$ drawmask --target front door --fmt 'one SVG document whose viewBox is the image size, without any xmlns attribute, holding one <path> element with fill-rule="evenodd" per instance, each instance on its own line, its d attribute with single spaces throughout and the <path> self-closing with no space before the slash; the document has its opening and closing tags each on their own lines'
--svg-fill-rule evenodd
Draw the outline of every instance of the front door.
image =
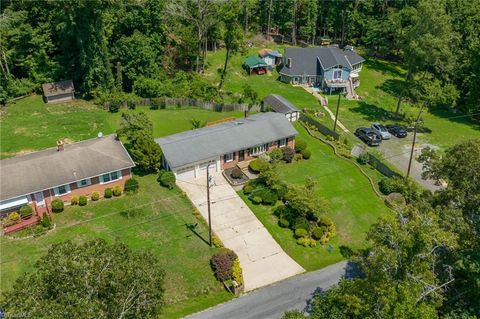
<svg viewBox="0 0 480 319">
<path fill-rule="evenodd" d="M 43 194 L 43 192 L 39 192 L 34 194 L 35 200 L 38 207 L 43 207 L 45 206 L 45 202 Z"/>
<path fill-rule="evenodd" d="M 242 151 L 239 151 L 239 161 L 244 161 L 245 157 L 244 150 L 240 150 Z"/>
</svg>

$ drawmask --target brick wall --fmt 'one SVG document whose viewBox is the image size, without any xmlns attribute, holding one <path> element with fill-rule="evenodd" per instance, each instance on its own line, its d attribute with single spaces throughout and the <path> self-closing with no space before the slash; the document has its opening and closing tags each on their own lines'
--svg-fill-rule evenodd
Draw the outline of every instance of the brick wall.
<svg viewBox="0 0 480 319">
<path fill-rule="evenodd" d="M 234 167 L 240 162 L 239 157 L 239 152 L 241 151 L 236 151 L 235 153 L 234 151 L 234 156 L 233 161 L 227 162 L 224 161 L 224 156 L 221 156 L 222 169 L 224 170 L 230 168 Z M 244 149 L 244 161 L 246 161 L 254 159 L 258 157 L 258 155 L 253 156 L 249 154 L 249 152 L 247 148 L 245 151 Z M 276 141 L 268 143 L 268 147 L 266 152 L 269 152 L 278 147 L 278 141 Z M 296 147 L 295 146 L 295 138 L 291 136 L 288 140 L 287 145 L 292 148 Z"/>
</svg>

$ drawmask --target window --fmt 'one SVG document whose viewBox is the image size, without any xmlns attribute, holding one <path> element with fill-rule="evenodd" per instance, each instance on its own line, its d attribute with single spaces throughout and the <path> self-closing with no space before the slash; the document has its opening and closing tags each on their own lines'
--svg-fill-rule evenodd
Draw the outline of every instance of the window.
<svg viewBox="0 0 480 319">
<path fill-rule="evenodd" d="M 262 145 L 256 146 L 251 149 L 250 154 L 253 155 L 258 155 L 265 152 L 266 150 L 266 145 L 264 144 Z"/>
<path fill-rule="evenodd" d="M 224 162 L 229 162 L 233 161 L 234 157 L 234 153 L 227 153 L 229 154 L 225 154 L 224 157 Z"/>
<path fill-rule="evenodd" d="M 77 180 L 77 184 L 76 182 L 78 188 L 79 188 L 91 185 L 91 179 L 87 178 L 89 179 L 85 179 L 78 181 Z"/>
<path fill-rule="evenodd" d="M 70 186 L 67 184 L 66 184 L 54 188 L 54 192 L 55 196 L 59 196 L 70 193 Z"/>
<path fill-rule="evenodd" d="M 283 147 L 287 145 L 287 139 L 285 138 L 281 139 L 278 141 L 278 147 Z"/>
<path fill-rule="evenodd" d="M 117 171 L 109 173 L 103 175 L 100 177 L 100 181 L 102 184 L 105 183 L 111 182 L 116 180 L 121 179 L 121 174 Z"/>
<path fill-rule="evenodd" d="M 334 70 L 333 77 L 333 79 L 341 79 L 342 77 L 342 70 Z"/>
</svg>

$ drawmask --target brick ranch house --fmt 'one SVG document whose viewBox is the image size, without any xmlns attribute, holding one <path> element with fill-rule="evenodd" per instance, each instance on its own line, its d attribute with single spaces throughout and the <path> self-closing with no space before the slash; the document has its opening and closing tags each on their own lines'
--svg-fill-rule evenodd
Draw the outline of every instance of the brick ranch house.
<svg viewBox="0 0 480 319">
<path fill-rule="evenodd" d="M 206 175 L 207 165 L 209 165 L 210 172 L 216 172 L 236 166 L 239 162 L 248 161 L 257 157 L 263 153 L 271 151 L 275 148 L 288 146 L 295 148 L 295 137 L 298 133 L 283 113 L 266 112 L 253 115 L 246 118 L 238 119 L 228 122 L 176 134 L 156 139 L 163 152 L 162 165 L 172 171 L 178 179 L 185 179 L 201 177 Z"/>
<path fill-rule="evenodd" d="M 72 196 L 89 195 L 96 190 L 102 196 L 105 189 L 119 185 L 123 188 L 125 183 L 131 176 L 131 168 L 135 166 L 124 146 L 114 135 L 106 136 L 69 144 L 58 141 L 56 147 L 0 161 L 0 214 L 4 216 L 10 212 L 17 211 L 22 205 L 28 205 L 32 207 L 34 212 L 32 217 L 5 229 L 5 233 L 16 231 L 38 222 L 44 213 L 51 213 L 51 201 L 58 198 L 69 204 Z"/>
</svg>

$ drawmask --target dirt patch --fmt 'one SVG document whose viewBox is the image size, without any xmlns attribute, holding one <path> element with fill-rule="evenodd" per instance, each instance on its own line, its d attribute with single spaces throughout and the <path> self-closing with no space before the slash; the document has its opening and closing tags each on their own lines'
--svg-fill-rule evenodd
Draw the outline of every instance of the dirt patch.
<svg viewBox="0 0 480 319">
<path fill-rule="evenodd" d="M 14 134 L 22 134 L 26 132 L 26 128 L 24 127 L 17 127 L 16 129 L 15 127 Z"/>
<path fill-rule="evenodd" d="M 75 142 L 76 141 L 70 138 L 64 138 L 63 140 L 65 144 L 71 144 Z"/>
<path fill-rule="evenodd" d="M 27 154 L 37 151 L 33 149 L 24 149 L 17 152 L 13 153 L 7 153 L 9 154 L 13 154 L 11 155 L 18 156 Z M 6 153 L 1 153 L 4 154 Z"/>
</svg>

